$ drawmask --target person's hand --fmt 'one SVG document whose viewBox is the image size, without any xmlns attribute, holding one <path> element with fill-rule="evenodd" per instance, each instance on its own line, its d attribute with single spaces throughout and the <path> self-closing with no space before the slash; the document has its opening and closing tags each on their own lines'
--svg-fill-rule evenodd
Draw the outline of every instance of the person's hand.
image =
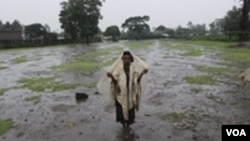
<svg viewBox="0 0 250 141">
<path fill-rule="evenodd" d="M 112 73 L 110 72 L 108 72 L 107 75 L 108 77 L 112 77 Z"/>
</svg>

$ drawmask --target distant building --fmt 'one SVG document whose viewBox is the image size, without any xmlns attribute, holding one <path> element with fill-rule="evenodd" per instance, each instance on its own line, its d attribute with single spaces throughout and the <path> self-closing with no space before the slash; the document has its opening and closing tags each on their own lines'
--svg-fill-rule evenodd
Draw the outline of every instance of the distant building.
<svg viewBox="0 0 250 141">
<path fill-rule="evenodd" d="M 0 41 L 3 40 L 23 40 L 22 31 L 21 30 L 19 31 L 0 31 Z"/>
</svg>

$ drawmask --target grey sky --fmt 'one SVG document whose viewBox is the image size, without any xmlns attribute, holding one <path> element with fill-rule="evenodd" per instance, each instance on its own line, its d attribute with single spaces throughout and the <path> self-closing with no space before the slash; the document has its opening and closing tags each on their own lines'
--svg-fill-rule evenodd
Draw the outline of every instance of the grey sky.
<svg viewBox="0 0 250 141">
<path fill-rule="evenodd" d="M 195 24 L 199 24 L 203 23 L 208 24 L 217 18 L 223 17 L 226 13 L 229 10 L 235 5 L 239 5 L 237 0 L 106 0 L 101 10 L 103 17 L 99 25 L 103 31 L 107 26 L 115 24 L 116 25 L 121 26 L 125 19 L 131 16 L 138 16 L 149 15 L 151 19 L 149 23 L 151 27 L 156 27 L 161 24 L 162 24 L 168 27 L 174 28 L 179 25 L 186 26 L 187 22 L 191 21 Z M 60 31 L 60 24 L 58 20 L 58 15 L 61 9 L 60 4 L 63 0 L 0 0 L 0 18 L 3 22 L 10 21 L 17 19 L 24 24 L 30 24 L 35 22 L 39 22 L 43 24 L 48 23 L 53 31 Z"/>
</svg>

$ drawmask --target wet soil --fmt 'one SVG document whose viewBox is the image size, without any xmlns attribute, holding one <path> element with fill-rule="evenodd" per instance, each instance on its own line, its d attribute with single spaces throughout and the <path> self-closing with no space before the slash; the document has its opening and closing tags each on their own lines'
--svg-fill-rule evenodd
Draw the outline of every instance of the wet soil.
<svg viewBox="0 0 250 141">
<path fill-rule="evenodd" d="M 43 76 L 54 77 L 58 77 L 67 83 L 79 83 L 83 84 L 91 82 L 97 82 L 106 70 L 103 69 L 89 75 L 80 74 L 72 72 L 58 72 L 50 69 L 50 67 L 64 63 L 77 56 L 106 47 L 115 46 L 122 48 L 126 47 L 125 42 L 113 43 L 104 43 L 94 44 L 88 47 L 80 45 L 65 47 L 39 48 L 19 50 L 9 50 L 0 52 L 1 67 L 4 67 L 0 71 L 0 89 L 14 87 L 6 92 L 0 98 L 0 119 L 13 119 L 15 126 L 7 133 L 0 136 L 0 141 L 65 141 L 73 140 L 78 141 L 140 141 L 151 140 L 160 141 L 164 140 L 173 141 L 221 141 L 221 124 L 250 124 L 250 94 L 250 88 L 249 83 L 243 86 L 237 77 L 237 70 L 242 70 L 236 66 L 228 66 L 235 69 L 236 71 L 221 75 L 213 75 L 217 83 L 210 85 L 196 85 L 187 83 L 184 79 L 187 76 L 193 76 L 205 74 L 196 70 L 194 66 L 219 66 L 225 61 L 215 56 L 215 53 L 209 53 L 203 56 L 193 57 L 183 56 L 181 52 L 168 47 L 164 45 L 159 41 L 153 41 L 154 45 L 146 49 L 138 49 L 133 52 L 143 57 L 150 66 L 150 70 L 147 75 L 149 80 L 147 87 L 142 96 L 140 111 L 136 113 L 136 122 L 129 128 L 123 128 L 120 124 L 115 122 L 115 108 L 107 105 L 104 96 L 100 93 L 96 92 L 96 88 L 89 88 L 81 85 L 75 89 L 57 92 L 42 92 L 38 93 L 22 88 L 18 88 L 19 84 L 16 82 L 23 78 L 29 78 Z M 85 93 L 89 96 L 86 101 L 79 103 L 75 98 L 75 93 Z M 42 95 L 41 99 L 38 104 L 34 104 L 23 99 L 36 95 Z M 26 56 L 28 61 L 16 64 L 12 60 L 21 56 Z"/>
</svg>

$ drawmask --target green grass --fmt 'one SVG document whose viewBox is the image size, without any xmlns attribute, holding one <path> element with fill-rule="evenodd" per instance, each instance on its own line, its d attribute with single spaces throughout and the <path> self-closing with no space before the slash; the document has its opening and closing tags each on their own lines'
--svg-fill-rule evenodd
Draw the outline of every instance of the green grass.
<svg viewBox="0 0 250 141">
<path fill-rule="evenodd" d="M 226 60 L 230 60 L 236 62 L 246 63 L 250 63 L 250 49 L 240 48 L 225 48 L 222 50 L 222 54 Z"/>
<path fill-rule="evenodd" d="M 203 51 L 196 49 L 191 49 L 182 55 L 187 56 L 196 57 L 201 56 L 205 53 Z"/>
<path fill-rule="evenodd" d="M 208 67 L 202 66 L 198 66 L 195 68 L 199 71 L 210 73 L 215 74 L 223 74 L 229 72 L 231 72 L 231 69 L 228 67 Z"/>
<path fill-rule="evenodd" d="M 0 70 L 7 69 L 7 67 L 0 66 Z"/>
<path fill-rule="evenodd" d="M 187 83 L 201 85 L 210 84 L 214 84 L 216 82 L 213 78 L 212 76 L 205 75 L 202 75 L 198 76 L 192 76 L 194 77 L 189 76 L 184 78 L 184 79 Z"/>
<path fill-rule="evenodd" d="M 250 49 L 244 48 L 239 48 L 235 47 L 233 48 L 229 46 L 235 46 L 236 43 L 234 42 L 224 42 L 206 41 L 177 41 L 176 43 L 180 45 L 181 46 L 185 45 L 186 46 L 200 46 L 204 48 L 204 52 L 213 51 L 218 51 L 220 52 L 218 56 L 219 56 L 223 59 L 233 61 L 235 62 L 250 63 Z M 169 46 L 169 43 L 168 44 Z"/>
<path fill-rule="evenodd" d="M 51 67 L 51 69 L 59 71 L 71 71 L 78 72 L 86 74 L 89 74 L 99 69 L 100 68 L 100 64 L 96 62 L 87 60 L 83 62 L 74 60 L 75 61 L 73 61 L 69 63 L 62 64 L 58 66 L 55 66 Z"/>
<path fill-rule="evenodd" d="M 186 43 L 196 45 L 205 47 L 205 49 L 207 49 L 211 50 L 224 48 L 232 45 L 236 43 L 232 42 L 226 42 L 212 41 L 208 41 L 199 40 L 195 41 L 184 41 L 184 43 Z"/>
<path fill-rule="evenodd" d="M 35 92 L 45 92 L 47 89 L 50 92 L 54 92 L 61 91 L 71 89 L 73 89 L 80 85 L 78 84 L 65 84 L 61 82 L 55 80 L 55 78 L 51 77 L 46 77 L 48 78 L 42 77 L 38 77 L 40 78 L 23 79 L 16 82 L 20 83 L 22 88 L 27 88 Z"/>
<path fill-rule="evenodd" d="M 4 95 L 5 93 L 6 92 L 10 89 L 8 88 L 2 88 L 4 89 L 0 89 L 0 96 Z"/>
<path fill-rule="evenodd" d="M 34 104 L 38 104 L 41 100 L 41 96 L 31 96 L 33 97 L 28 97 L 24 99 L 24 101 L 31 102 Z"/>
<path fill-rule="evenodd" d="M 12 89 L 15 89 L 17 87 L 8 87 L 10 88 L 6 88 L 0 89 L 0 96 L 4 95 L 5 93 L 6 92 Z"/>
<path fill-rule="evenodd" d="M 233 48 L 230 46 L 234 46 L 237 44 L 234 42 L 226 42 L 206 41 L 195 41 L 189 40 L 191 41 L 175 40 L 177 41 L 172 40 L 168 41 L 164 40 L 160 43 L 164 46 L 172 49 L 176 49 L 185 51 L 187 52 L 183 55 L 190 56 L 198 56 L 208 52 L 219 52 L 219 56 L 223 59 L 228 60 L 235 62 L 246 63 L 250 63 L 250 49 L 233 47 Z M 197 46 L 199 49 L 199 47 L 203 49 L 201 52 L 201 50 L 197 50 Z M 196 49 L 192 48 L 196 45 Z"/>
<path fill-rule="evenodd" d="M 174 113 L 169 113 L 162 116 L 161 115 L 161 119 L 165 120 L 169 120 L 174 122 L 178 122 L 182 121 L 182 120 L 187 118 L 187 114 L 186 113 L 182 113 L 172 112 Z"/>
<path fill-rule="evenodd" d="M 97 82 L 94 82 L 84 85 L 88 88 L 95 88 L 97 86 Z"/>
<path fill-rule="evenodd" d="M 24 63 L 29 61 L 27 57 L 25 56 L 20 56 L 22 57 L 18 57 L 11 60 L 12 63 L 17 64 Z"/>
<path fill-rule="evenodd" d="M 109 60 L 104 61 L 101 66 L 104 67 L 112 65 L 116 60 L 118 57 L 117 58 L 113 58 Z"/>
<path fill-rule="evenodd" d="M 140 41 L 129 41 L 126 43 L 126 47 L 127 46 L 131 49 L 140 49 L 147 48 L 153 45 L 154 41 L 152 40 L 142 40 Z"/>
<path fill-rule="evenodd" d="M 13 126 L 14 123 L 13 122 L 11 119 L 8 119 L 4 120 L 0 120 L 0 135 L 7 133 Z"/>
<path fill-rule="evenodd" d="M 103 49 L 91 52 L 75 58 L 69 62 L 56 66 L 51 67 L 51 69 L 59 71 L 70 71 L 79 72 L 85 74 L 90 74 L 94 72 L 103 67 L 111 65 L 119 55 L 121 51 L 121 49 L 119 48 L 110 48 L 106 49 Z M 114 55 L 114 57 L 111 56 Z"/>
<path fill-rule="evenodd" d="M 185 51 L 184 56 L 194 56 L 192 57 L 200 56 L 209 52 L 219 51 L 223 51 L 223 53 L 228 54 L 229 46 L 231 46 L 236 43 L 230 42 L 225 42 L 207 41 L 203 41 L 183 40 L 162 40 L 161 43 L 163 46 L 169 48 L 178 50 Z M 232 53 L 234 53 L 233 51 Z"/>
<path fill-rule="evenodd" d="M 165 114 L 159 117 L 163 120 L 169 120 L 173 122 L 180 122 L 184 120 L 188 120 L 197 121 L 195 122 L 203 120 L 205 118 L 211 117 L 209 115 L 205 113 L 206 112 L 202 110 L 197 108 L 194 106 L 192 106 L 191 109 L 186 110 L 188 111 L 182 112 L 174 112 Z"/>
<path fill-rule="evenodd" d="M 199 48 L 195 48 L 195 44 L 194 46 L 193 44 L 182 41 L 175 42 L 171 41 L 163 41 L 165 40 L 161 41 L 161 44 L 166 47 L 169 48 L 182 51 L 186 52 L 181 55 L 186 56 L 194 57 L 203 56 L 201 55 L 205 54 L 203 47 L 200 47 L 200 50 Z"/>
</svg>

